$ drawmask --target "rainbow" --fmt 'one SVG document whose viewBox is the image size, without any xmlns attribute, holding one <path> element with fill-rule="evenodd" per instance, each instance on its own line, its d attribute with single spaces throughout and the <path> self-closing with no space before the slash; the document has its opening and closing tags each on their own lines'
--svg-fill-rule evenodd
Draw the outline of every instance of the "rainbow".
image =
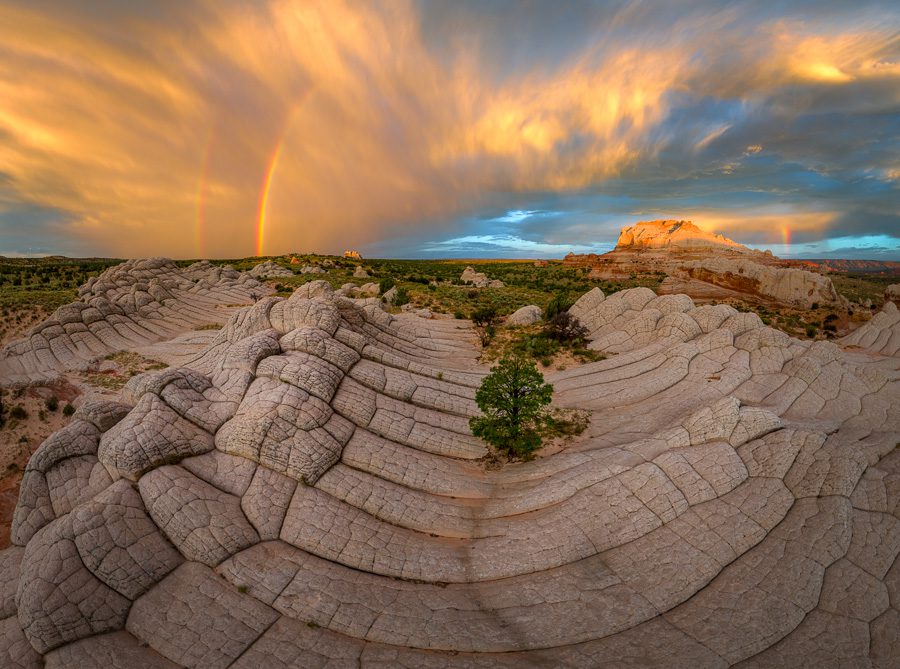
<svg viewBox="0 0 900 669">
<path fill-rule="evenodd" d="M 213 129 L 211 125 L 207 130 L 206 138 L 202 156 L 200 176 L 198 180 L 196 200 L 195 248 L 198 259 L 203 259 L 206 255 L 205 250 L 206 206 L 206 195 L 208 188 L 208 180 L 209 160 L 211 149 L 213 134 Z"/>
<path fill-rule="evenodd" d="M 782 225 L 782 232 L 783 244 L 787 246 L 791 246 L 791 229 L 786 225 Z"/>
<path fill-rule="evenodd" d="M 313 89 L 309 88 L 301 97 L 293 107 L 287 116 L 285 124 L 273 151 L 268 161 L 258 198 L 258 204 L 256 220 L 256 241 L 255 256 L 263 256 L 264 237 L 269 197 L 274 176 L 277 167 L 292 125 L 303 103 L 309 99 Z"/>
<path fill-rule="evenodd" d="M 269 160 L 259 195 L 256 234 L 256 256 L 262 256 L 268 199 L 275 171 L 285 143 L 286 131 L 277 143 L 276 147 Z"/>
</svg>

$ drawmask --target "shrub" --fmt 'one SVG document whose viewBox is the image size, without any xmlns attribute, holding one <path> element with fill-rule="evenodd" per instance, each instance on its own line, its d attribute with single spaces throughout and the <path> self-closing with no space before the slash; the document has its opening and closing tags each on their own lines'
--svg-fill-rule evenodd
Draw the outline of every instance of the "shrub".
<svg viewBox="0 0 900 669">
<path fill-rule="evenodd" d="M 548 422 L 547 406 L 551 401 L 553 389 L 551 385 L 544 382 L 544 378 L 533 361 L 522 355 L 505 355 L 484 379 L 476 393 L 476 402 L 483 415 L 469 420 L 473 434 L 499 449 L 520 457 L 527 457 L 541 445 L 542 433 Z"/>
<path fill-rule="evenodd" d="M 12 407 L 10 411 L 10 417 L 14 419 L 22 420 L 28 418 L 29 414 L 27 410 L 21 405 L 17 405 Z"/>
<path fill-rule="evenodd" d="M 816 336 L 817 330 L 815 326 L 807 326 L 806 329 L 806 336 L 810 338 L 814 338 Z"/>
<path fill-rule="evenodd" d="M 67 403 L 63 408 L 63 415 L 68 417 L 72 416 L 75 412 L 75 407 L 71 403 Z"/>
<path fill-rule="evenodd" d="M 397 306 L 401 306 L 405 304 L 409 303 L 410 299 L 408 291 L 405 287 L 398 287 L 393 301 L 393 305 Z"/>
<path fill-rule="evenodd" d="M 578 320 L 567 311 L 561 311 L 554 315 L 545 326 L 545 330 L 550 338 L 562 342 L 570 342 L 583 341 L 588 335 L 588 331 Z"/>
<path fill-rule="evenodd" d="M 567 293 L 559 293 L 552 298 L 545 309 L 545 320 L 549 322 L 559 313 L 567 311 L 572 305 L 574 303 Z"/>
<path fill-rule="evenodd" d="M 514 349 L 517 353 L 530 356 L 543 361 L 548 360 L 560 350 L 560 344 L 541 333 L 539 334 L 526 336 L 518 340 L 514 345 Z"/>
<path fill-rule="evenodd" d="M 471 318 L 474 324 L 478 327 L 487 327 L 494 324 L 497 317 L 497 309 L 492 305 L 488 305 L 477 309 L 473 312 Z"/>
<path fill-rule="evenodd" d="M 492 305 L 488 305 L 477 309 L 472 313 L 471 318 L 478 331 L 479 336 L 482 346 L 487 346 L 495 334 L 495 328 L 494 323 L 497 317 L 497 309 Z"/>
<path fill-rule="evenodd" d="M 48 410 L 52 411 L 56 411 L 58 408 L 58 398 L 54 395 L 45 400 L 45 405 Z"/>
<path fill-rule="evenodd" d="M 390 277 L 384 277 L 379 282 L 380 294 L 383 294 L 395 286 L 395 280 Z"/>
<path fill-rule="evenodd" d="M 459 309 L 454 312 L 454 318 L 457 319 L 465 319 L 465 314 Z"/>
</svg>

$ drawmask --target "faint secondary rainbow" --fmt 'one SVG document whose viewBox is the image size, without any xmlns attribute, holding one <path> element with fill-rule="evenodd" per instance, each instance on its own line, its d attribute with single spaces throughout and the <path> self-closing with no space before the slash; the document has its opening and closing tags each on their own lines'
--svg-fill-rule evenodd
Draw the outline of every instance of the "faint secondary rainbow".
<svg viewBox="0 0 900 669">
<path fill-rule="evenodd" d="M 198 182 L 196 202 L 195 247 L 197 257 L 201 259 L 206 256 L 205 250 L 206 220 L 206 195 L 208 188 L 208 173 L 210 152 L 212 143 L 213 133 L 213 129 L 211 125 L 207 130 L 206 138 L 202 155 L 202 159 L 200 175 Z"/>
<path fill-rule="evenodd" d="M 287 116 L 285 124 L 273 151 L 268 161 L 259 195 L 258 202 L 256 233 L 256 243 L 255 256 L 263 256 L 264 237 L 266 225 L 268 202 L 275 172 L 281 156 L 292 125 L 298 112 L 305 101 L 309 99 L 312 89 L 308 89 L 295 104 Z"/>
</svg>

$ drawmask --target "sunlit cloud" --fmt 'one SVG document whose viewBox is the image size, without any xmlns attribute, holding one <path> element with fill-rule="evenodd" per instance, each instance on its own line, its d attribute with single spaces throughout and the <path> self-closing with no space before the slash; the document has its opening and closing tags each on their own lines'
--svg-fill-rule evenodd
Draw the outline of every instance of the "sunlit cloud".
<svg viewBox="0 0 900 669">
<path fill-rule="evenodd" d="M 394 238 L 417 239 L 415 248 L 436 252 L 471 244 L 546 255 L 590 246 L 563 234 L 590 235 L 590 215 L 603 222 L 629 213 L 569 208 L 539 209 L 528 203 L 545 197 L 595 197 L 614 189 L 662 216 L 706 221 L 739 240 L 784 239 L 784 228 L 803 239 L 852 234 L 858 211 L 871 212 L 869 228 L 897 223 L 896 190 L 873 193 L 861 186 L 860 173 L 878 174 L 886 189 L 897 188 L 896 151 L 900 85 L 898 12 L 888 6 L 823 8 L 813 17 L 777 15 L 746 5 L 698 5 L 690 10 L 666 7 L 522 6 L 509 16 L 480 4 L 274 0 L 254 4 L 208 1 L 195 3 L 115 4 L 94 8 L 74 3 L 11 2 L 0 5 L 0 203 L 0 254 L 50 247 L 63 251 L 115 255 L 225 256 L 374 247 Z M 809 187 L 822 173 L 835 183 L 825 192 Z M 604 222 L 596 244 L 614 243 Z M 529 225 L 529 234 L 521 238 L 508 226 Z M 520 30 L 530 31 L 529 49 L 520 44 Z M 545 32 L 551 14 L 559 30 Z"/>
</svg>

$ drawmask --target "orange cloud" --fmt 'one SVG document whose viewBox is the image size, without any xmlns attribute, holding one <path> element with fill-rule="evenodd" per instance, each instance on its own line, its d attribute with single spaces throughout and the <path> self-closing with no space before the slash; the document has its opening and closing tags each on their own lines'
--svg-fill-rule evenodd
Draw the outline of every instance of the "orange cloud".
<svg viewBox="0 0 900 669">
<path fill-rule="evenodd" d="M 118 255 L 239 256 L 253 253 L 260 239 L 264 253 L 304 250 L 332 251 L 414 231 L 422 220 L 447 218 L 477 204 L 486 192 L 576 189 L 598 183 L 656 155 L 667 139 L 654 132 L 668 116 L 670 96 L 701 75 L 692 46 L 676 39 L 611 50 L 604 44 L 589 45 L 551 70 L 514 72 L 500 83 L 485 74 L 480 54 L 459 45 L 450 58 L 438 58 L 424 41 L 415 4 L 401 0 L 380 4 L 331 0 L 320 2 L 277 0 L 261 5 L 229 5 L 211 1 L 179 8 L 177 16 L 106 23 L 101 16 L 69 9 L 52 15 L 36 5 L 25 8 L 0 7 L 0 171 L 18 201 L 57 209 L 70 220 L 70 233 L 84 236 L 101 252 Z M 812 36 L 793 44 L 789 38 L 796 27 L 778 24 L 767 33 L 771 56 L 761 57 L 769 79 L 756 81 L 761 88 L 787 76 L 831 81 L 892 72 L 893 66 L 879 56 L 887 38 L 868 44 L 866 32 L 828 39 Z"/>
</svg>

